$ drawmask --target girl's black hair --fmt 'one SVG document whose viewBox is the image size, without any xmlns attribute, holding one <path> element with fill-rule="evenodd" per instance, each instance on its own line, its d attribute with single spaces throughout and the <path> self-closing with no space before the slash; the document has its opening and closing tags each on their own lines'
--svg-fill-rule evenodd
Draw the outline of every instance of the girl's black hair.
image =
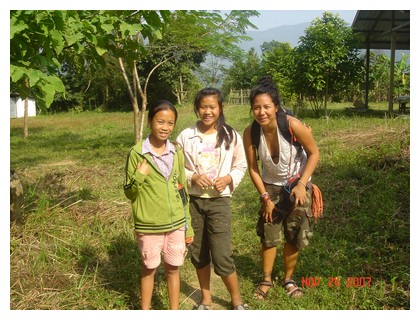
<svg viewBox="0 0 420 320">
<path fill-rule="evenodd" d="M 173 104 L 167 100 L 159 100 L 154 103 L 153 103 L 149 109 L 148 116 L 148 122 L 151 123 L 155 115 L 159 112 L 165 110 L 170 110 L 174 112 L 175 116 L 175 122 L 177 121 L 177 117 L 178 117 L 177 111 Z"/>
<path fill-rule="evenodd" d="M 252 108 L 254 101 L 256 97 L 257 96 L 261 94 L 268 94 L 271 98 L 275 106 L 278 108 L 278 112 L 282 111 L 281 105 L 281 101 L 280 96 L 278 92 L 277 86 L 270 76 L 264 76 L 259 79 L 259 80 L 257 85 L 251 90 L 250 95 L 250 100 L 251 108 Z"/>
<path fill-rule="evenodd" d="M 216 96 L 220 110 L 220 115 L 216 123 L 216 128 L 218 132 L 217 139 L 216 148 L 221 146 L 224 141 L 225 143 L 225 149 L 229 150 L 231 144 L 234 136 L 234 132 L 233 128 L 226 123 L 223 111 L 223 96 L 221 91 L 215 88 L 209 87 L 200 90 L 197 94 L 194 101 L 194 112 L 198 117 L 198 112 L 200 105 L 202 99 L 207 96 Z"/>
</svg>

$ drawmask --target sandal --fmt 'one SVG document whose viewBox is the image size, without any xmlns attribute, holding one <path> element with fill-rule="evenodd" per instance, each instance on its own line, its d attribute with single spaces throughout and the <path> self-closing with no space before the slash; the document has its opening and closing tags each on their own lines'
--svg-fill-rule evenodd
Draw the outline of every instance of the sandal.
<svg viewBox="0 0 420 320">
<path fill-rule="evenodd" d="M 263 300 L 267 298 L 268 297 L 268 293 L 269 291 L 274 285 L 272 281 L 268 281 L 264 280 L 265 281 L 261 281 L 258 286 L 255 290 L 254 293 L 254 297 L 260 300 Z M 265 286 L 269 287 L 268 290 L 264 292 L 265 291 L 261 290 L 261 286 Z"/>
<path fill-rule="evenodd" d="M 210 305 L 199 303 L 201 304 L 197 304 L 193 306 L 193 310 L 210 310 Z"/>
<path fill-rule="evenodd" d="M 241 304 L 235 307 L 233 307 L 233 310 L 249 310 L 249 308 L 248 304 L 244 303 L 245 304 Z"/>
<path fill-rule="evenodd" d="M 291 279 L 285 279 L 282 285 L 282 286 L 286 291 L 287 295 L 290 297 L 296 298 L 300 298 L 303 296 L 303 292 L 301 288 L 297 285 L 295 281 Z"/>
</svg>

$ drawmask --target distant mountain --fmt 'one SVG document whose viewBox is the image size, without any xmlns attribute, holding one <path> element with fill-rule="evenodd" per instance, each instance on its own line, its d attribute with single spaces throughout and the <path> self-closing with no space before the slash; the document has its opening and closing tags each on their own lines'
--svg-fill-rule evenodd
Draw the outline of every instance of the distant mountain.
<svg viewBox="0 0 420 320">
<path fill-rule="evenodd" d="M 279 42 L 283 42 L 290 43 L 291 47 L 296 47 L 299 41 L 299 37 L 303 36 L 305 30 L 310 24 L 310 22 L 300 23 L 302 24 L 293 25 L 289 25 L 281 26 L 266 30 L 262 31 L 249 31 L 245 34 L 253 39 L 253 40 L 248 41 L 240 43 L 239 47 L 248 52 L 253 46 L 259 54 L 261 54 L 261 50 L 260 46 L 265 42 L 270 42 L 274 40 Z"/>
</svg>

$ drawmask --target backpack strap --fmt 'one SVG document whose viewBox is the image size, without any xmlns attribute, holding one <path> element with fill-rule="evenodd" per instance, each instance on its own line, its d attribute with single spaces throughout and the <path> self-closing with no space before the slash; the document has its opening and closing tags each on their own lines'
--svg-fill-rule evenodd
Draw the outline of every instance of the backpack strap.
<svg viewBox="0 0 420 320">
<path fill-rule="evenodd" d="M 288 141 L 294 146 L 296 147 L 300 147 L 301 146 L 299 142 L 298 142 L 291 129 L 290 125 L 290 121 L 287 120 L 287 115 L 291 116 L 295 118 L 293 114 L 288 110 L 286 108 L 285 112 L 281 112 L 277 114 L 277 121 L 279 129 L 283 137 Z"/>
</svg>

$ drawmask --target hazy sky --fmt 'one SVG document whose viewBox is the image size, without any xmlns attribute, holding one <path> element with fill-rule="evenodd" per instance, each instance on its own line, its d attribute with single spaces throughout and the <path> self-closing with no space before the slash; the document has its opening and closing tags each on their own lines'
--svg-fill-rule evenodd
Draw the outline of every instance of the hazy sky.
<svg viewBox="0 0 420 320">
<path fill-rule="evenodd" d="M 357 11 L 357 10 L 299 10 L 257 10 L 261 13 L 259 17 L 254 17 L 250 19 L 252 23 L 256 25 L 260 31 L 269 29 L 280 26 L 289 25 L 293 25 L 305 22 L 310 22 L 317 17 L 322 17 L 323 12 L 327 11 L 334 13 L 338 13 L 341 18 L 350 24 L 352 23 Z"/>
</svg>

